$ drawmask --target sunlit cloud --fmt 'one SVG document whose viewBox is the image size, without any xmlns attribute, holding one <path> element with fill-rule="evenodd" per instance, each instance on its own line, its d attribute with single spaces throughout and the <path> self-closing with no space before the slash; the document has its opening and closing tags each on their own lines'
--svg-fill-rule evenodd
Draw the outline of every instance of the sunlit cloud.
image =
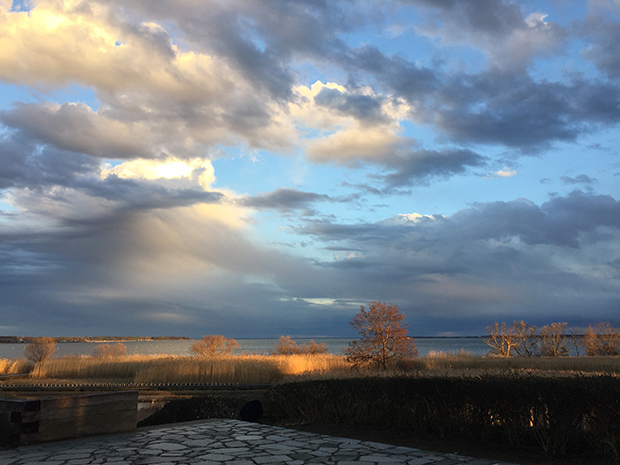
<svg viewBox="0 0 620 465">
<path fill-rule="evenodd" d="M 117 164 L 113 166 L 109 163 L 104 164 L 101 173 L 102 178 L 106 178 L 111 175 L 115 175 L 121 178 L 128 179 L 143 179 L 148 180 L 171 179 L 180 179 L 184 178 L 188 180 L 196 178 L 200 186 L 207 190 L 215 180 L 214 170 L 210 161 L 205 159 L 197 158 L 190 160 L 180 160 L 176 158 L 170 158 L 163 160 L 149 160 L 141 159 L 128 161 Z"/>
</svg>

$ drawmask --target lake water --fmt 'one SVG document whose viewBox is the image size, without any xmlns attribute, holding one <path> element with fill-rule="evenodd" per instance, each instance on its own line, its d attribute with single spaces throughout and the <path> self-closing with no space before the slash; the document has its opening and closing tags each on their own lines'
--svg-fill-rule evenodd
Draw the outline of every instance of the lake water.
<svg viewBox="0 0 620 465">
<path fill-rule="evenodd" d="M 420 355 L 427 355 L 429 351 L 458 352 L 462 350 L 473 355 L 486 355 L 489 348 L 481 338 L 416 338 L 416 342 Z M 166 354 L 183 356 L 192 355 L 191 346 L 198 340 L 182 340 L 180 341 L 152 341 L 124 342 L 127 348 L 127 355 L 142 354 L 148 355 L 155 354 Z M 278 339 L 237 339 L 239 347 L 234 353 L 238 355 L 245 354 L 268 354 Z M 54 354 L 55 358 L 72 355 L 91 355 L 95 347 L 101 343 L 98 342 L 87 343 L 61 343 L 57 345 L 58 350 Z M 319 339 L 315 338 L 316 343 L 325 343 L 330 354 L 342 354 L 342 350 L 346 347 L 352 339 L 323 338 Z M 25 344 L 0 344 L 0 358 L 23 358 Z M 308 343 L 310 339 L 298 338 L 294 341 L 299 344 Z"/>
</svg>

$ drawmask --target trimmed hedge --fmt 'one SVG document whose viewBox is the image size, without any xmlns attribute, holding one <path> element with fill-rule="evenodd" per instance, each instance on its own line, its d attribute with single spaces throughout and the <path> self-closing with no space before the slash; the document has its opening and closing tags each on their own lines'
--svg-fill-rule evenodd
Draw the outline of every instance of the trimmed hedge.
<svg viewBox="0 0 620 465">
<path fill-rule="evenodd" d="M 568 453 L 590 452 L 606 456 L 616 461 L 620 459 L 620 379 L 613 376 L 582 376 L 549 377 L 533 375 L 506 374 L 475 377 L 395 377 L 318 380 L 286 383 L 274 386 L 268 393 L 267 406 L 271 416 L 288 421 L 345 423 L 394 428 L 441 436 L 458 436 L 477 441 L 497 441 L 519 446 L 536 447 L 549 456 L 561 456 Z"/>
</svg>

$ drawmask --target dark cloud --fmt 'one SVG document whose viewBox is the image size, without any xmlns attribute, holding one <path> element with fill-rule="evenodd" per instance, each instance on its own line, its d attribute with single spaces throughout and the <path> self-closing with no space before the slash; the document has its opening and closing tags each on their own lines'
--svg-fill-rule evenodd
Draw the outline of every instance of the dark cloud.
<svg viewBox="0 0 620 465">
<path fill-rule="evenodd" d="M 593 312 L 589 317 L 617 320 L 612 302 L 619 297 L 616 281 L 618 274 L 616 268 L 609 265 L 610 257 L 617 261 L 620 253 L 617 243 L 620 236 L 620 202 L 608 196 L 586 194 L 576 191 L 565 197 L 556 197 L 539 206 L 527 200 L 481 204 L 448 217 L 404 217 L 380 223 L 340 224 L 323 221 L 311 221 L 299 231 L 336 247 L 360 249 L 353 257 L 321 264 L 326 268 L 346 271 L 348 285 L 355 287 L 355 282 L 364 283 L 365 291 L 386 294 L 415 318 L 464 315 L 472 322 L 487 315 L 501 315 L 506 320 L 532 318 L 547 325 L 547 318 L 559 318 L 581 324 L 584 320 L 582 314 L 585 308 Z"/>
<path fill-rule="evenodd" d="M 602 71 L 612 78 L 620 78 L 620 57 L 617 51 L 617 44 L 620 43 L 620 32 L 617 22 L 609 21 L 606 17 L 610 12 L 599 15 L 591 15 L 585 20 L 583 24 L 576 24 L 577 31 L 580 32 L 589 39 L 590 44 L 582 50 L 581 56 L 591 61 Z"/>
<path fill-rule="evenodd" d="M 13 194 L 16 200 L 29 198 L 34 193 L 40 196 L 41 202 L 46 197 L 70 205 L 77 192 L 92 198 L 93 202 L 108 201 L 114 202 L 114 207 L 108 204 L 108 208 L 137 209 L 169 208 L 204 203 L 218 203 L 226 197 L 222 194 L 194 188 L 180 187 L 143 180 L 122 179 L 113 174 L 101 180 L 100 173 L 101 166 L 99 160 L 82 153 L 57 149 L 53 146 L 37 144 L 21 134 L 17 136 L 13 134 L 0 139 L 0 162 L 4 168 L 0 171 L 0 189 L 16 188 L 21 189 Z"/>
<path fill-rule="evenodd" d="M 376 77 L 378 85 L 413 103 L 421 104 L 428 100 L 431 100 L 432 94 L 441 84 L 440 78 L 437 71 L 416 65 L 399 56 L 387 56 L 375 47 L 368 45 L 348 51 L 348 59 L 344 61 L 348 69 L 352 71 L 351 81 L 356 82 L 360 77 L 356 74 L 356 70 L 364 71 L 370 73 Z"/>
<path fill-rule="evenodd" d="M 577 184 L 594 184 L 597 180 L 590 177 L 584 174 L 580 174 L 582 175 L 578 175 L 574 178 L 566 176 L 562 176 L 561 179 L 564 184 L 572 185 Z"/>
<path fill-rule="evenodd" d="M 315 96 L 314 100 L 317 105 L 327 107 L 336 110 L 345 115 L 350 115 L 362 121 L 369 123 L 378 123 L 385 122 L 387 118 L 382 113 L 382 103 L 380 98 L 363 95 L 357 95 L 348 93 L 344 94 L 337 89 L 333 89 L 325 87 Z"/>
<path fill-rule="evenodd" d="M 594 131 L 600 124 L 611 125 L 620 123 L 620 89 L 614 85 L 580 80 L 568 84 L 544 82 L 536 82 L 528 75 L 511 75 L 490 71 L 466 78 L 452 79 L 442 91 L 443 103 L 435 115 L 435 123 L 457 141 L 502 145 L 524 149 L 543 147 L 555 141 L 573 141 L 582 134 Z"/>
<path fill-rule="evenodd" d="M 261 209 L 274 209 L 284 211 L 302 209 L 309 209 L 315 202 L 332 201 L 330 197 L 324 194 L 319 194 L 307 192 L 303 192 L 295 189 L 287 188 L 279 188 L 274 191 L 253 196 L 249 196 L 242 198 L 237 202 L 241 205 Z"/>
<path fill-rule="evenodd" d="M 482 32 L 487 34 L 491 37 L 503 36 L 522 26 L 524 18 L 519 4 L 511 1 L 483 0 L 405 0 L 405 2 L 414 5 L 429 7 L 440 10 L 444 15 L 449 14 L 450 19 L 459 18 L 460 27 L 464 29 Z"/>
<path fill-rule="evenodd" d="M 421 34 L 434 38 L 440 38 L 443 45 L 470 45 L 485 53 L 489 58 L 489 67 L 507 70 L 523 70 L 529 65 L 533 57 L 548 54 L 563 47 L 569 33 L 555 22 L 545 21 L 547 14 L 536 12 L 525 16 L 519 3 L 513 1 L 473 0 L 459 1 L 411 0 L 410 4 L 429 7 L 432 11 L 426 18 L 426 23 L 416 28 Z"/>
<path fill-rule="evenodd" d="M 454 150 L 442 151 L 426 150 L 413 151 L 409 156 L 399 157 L 392 163 L 390 167 L 396 167 L 397 171 L 386 175 L 383 179 L 388 188 L 401 187 L 420 184 L 425 185 L 429 184 L 432 179 L 444 179 L 464 173 L 470 168 L 483 166 L 486 162 L 485 158 L 474 152 L 467 150 Z"/>
<path fill-rule="evenodd" d="M 22 134 L 22 138 L 46 144 L 51 144 L 61 149 L 106 158 L 128 158 L 151 157 L 148 145 L 138 137 L 134 137 L 124 126 L 119 123 L 101 118 L 86 105 L 82 104 L 65 104 L 61 105 L 43 104 L 25 104 L 16 104 L 12 111 L 0 111 L 0 122 L 9 127 L 17 130 Z"/>
<path fill-rule="evenodd" d="M 9 136 L 0 139 L 0 163 L 3 167 L 0 171 L 0 189 L 6 189 L 12 187 L 35 189 L 44 186 L 58 185 L 69 186 L 76 183 L 79 178 L 97 173 L 99 169 L 99 162 L 84 154 L 64 151 L 44 146 L 39 146 L 34 142 L 27 139 Z"/>
</svg>

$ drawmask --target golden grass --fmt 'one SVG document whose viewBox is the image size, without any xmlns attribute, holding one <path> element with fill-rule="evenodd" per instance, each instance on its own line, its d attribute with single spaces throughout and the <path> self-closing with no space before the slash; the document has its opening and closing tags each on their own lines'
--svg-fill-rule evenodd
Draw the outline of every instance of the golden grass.
<svg viewBox="0 0 620 465">
<path fill-rule="evenodd" d="M 27 360 L 23 359 L 0 359 L 0 374 L 11 374 L 28 373 L 31 368 L 31 364 Z"/>
<path fill-rule="evenodd" d="M 192 356 L 180 357 L 165 355 L 135 355 L 104 359 L 91 357 L 68 357 L 49 360 L 35 367 L 31 374 L 30 382 L 44 382 L 48 380 L 73 380 L 77 382 L 156 383 L 229 384 L 271 383 L 282 380 L 317 378 L 345 378 L 363 376 L 389 376 L 406 374 L 413 376 L 476 376 L 487 373 L 513 372 L 555 374 L 565 376 L 572 373 L 597 373 L 620 374 L 620 357 L 601 356 L 593 357 L 564 357 L 560 358 L 544 357 L 514 357 L 508 358 L 475 356 L 465 353 L 443 353 L 439 352 L 404 361 L 392 370 L 385 372 L 373 370 L 352 370 L 344 357 L 329 354 L 311 355 L 281 355 L 273 356 L 257 355 L 227 356 L 212 358 L 204 358 Z M 24 361 L 2 361 L 0 363 L 0 373 L 23 372 Z"/>
<path fill-rule="evenodd" d="M 113 380 L 120 382 L 147 383 L 195 383 L 202 384 L 225 383 L 241 384 L 256 383 L 270 383 L 281 379 L 285 376 L 306 373 L 325 373 L 335 370 L 349 368 L 343 358 L 338 356 L 324 354 L 318 355 L 264 356 L 255 355 L 228 356 L 213 358 L 160 356 L 126 356 L 109 359 L 104 359 L 89 357 L 71 357 L 49 360 L 36 367 L 31 376 L 38 379 Z"/>
</svg>

